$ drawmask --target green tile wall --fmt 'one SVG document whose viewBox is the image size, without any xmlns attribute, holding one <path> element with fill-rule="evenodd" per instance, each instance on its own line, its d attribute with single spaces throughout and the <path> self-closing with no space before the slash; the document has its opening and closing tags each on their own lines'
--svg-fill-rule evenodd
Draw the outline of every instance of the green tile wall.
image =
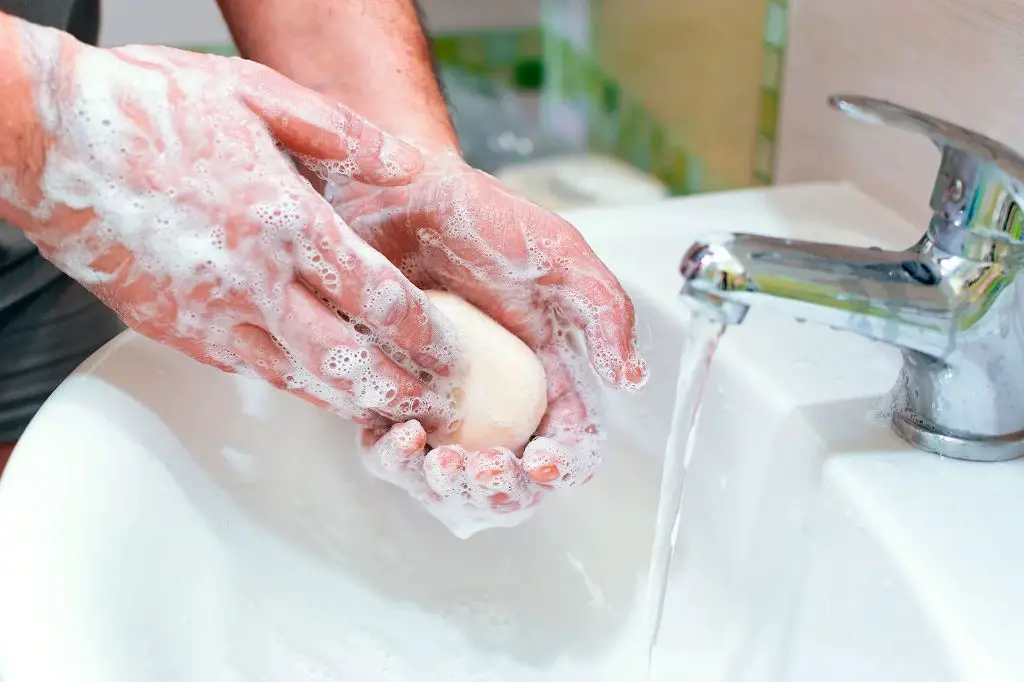
<svg viewBox="0 0 1024 682">
<path fill-rule="evenodd" d="M 511 29 L 438 34 L 432 38 L 433 49 L 436 60 L 442 65 L 459 69 L 475 75 L 490 78 L 500 84 L 524 91 L 535 91 L 541 88 L 543 80 L 543 54 L 540 27 L 524 27 Z"/>
<path fill-rule="evenodd" d="M 788 0 L 769 0 L 764 38 L 763 51 L 760 124 L 757 136 L 755 155 L 753 162 L 753 181 L 757 184 L 770 185 L 773 180 L 774 165 L 777 136 L 788 19 Z"/>
<path fill-rule="evenodd" d="M 433 52 L 439 64 L 459 69 L 523 91 L 536 91 L 541 88 L 544 68 L 540 27 L 517 27 L 508 29 L 441 33 L 431 38 Z M 184 47 L 192 50 L 230 56 L 237 55 L 237 50 L 231 45 L 195 45 Z"/>
<path fill-rule="evenodd" d="M 686 140 L 674 135 L 611 77 L 602 71 L 588 53 L 574 47 L 571 41 L 546 31 L 543 38 L 546 73 L 545 94 L 563 103 L 584 119 L 590 145 L 593 150 L 613 155 L 659 178 L 675 194 L 686 194 L 730 188 L 707 176 L 704 171 L 705 165 Z M 751 161 L 750 185 L 772 184 L 777 134 L 781 83 L 785 51 L 787 17 L 787 0 L 768 0 L 762 48 L 763 60 L 759 104 L 758 129 L 750 132 L 756 136 L 754 157 Z"/>
<path fill-rule="evenodd" d="M 594 151 L 611 154 L 659 178 L 676 194 L 687 194 L 727 188 L 706 177 L 702 160 L 692 152 L 686 141 L 673 135 L 613 79 L 602 72 L 589 56 L 578 51 L 568 41 L 544 31 L 541 27 L 521 27 L 509 29 L 436 34 L 432 39 L 435 56 L 440 64 L 465 71 L 523 91 L 537 91 L 543 88 L 570 102 L 582 105 L 585 111 L 588 143 Z M 772 184 L 773 178 L 781 83 L 785 53 L 788 0 L 767 0 L 768 4 L 763 39 L 763 72 L 760 97 L 760 113 L 750 184 Z M 231 45 L 206 45 L 190 49 L 228 55 L 236 53 Z"/>
<path fill-rule="evenodd" d="M 567 40 L 551 35 L 545 37 L 547 73 L 551 76 L 545 83 L 548 92 L 576 107 L 586 120 L 589 147 L 594 151 L 614 156 L 658 177 L 675 194 L 687 194 L 706 190 L 700 159 L 689 152 L 684 141 L 676 138 L 666 127 L 658 123 L 640 103 L 613 78 L 604 73 L 590 56 L 574 48 Z"/>
</svg>

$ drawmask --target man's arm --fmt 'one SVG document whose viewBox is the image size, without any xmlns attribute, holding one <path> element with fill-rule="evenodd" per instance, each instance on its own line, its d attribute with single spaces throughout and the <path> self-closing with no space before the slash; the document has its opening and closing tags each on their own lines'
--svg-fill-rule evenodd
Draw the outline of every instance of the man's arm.
<svg viewBox="0 0 1024 682">
<path fill-rule="evenodd" d="M 67 33 L 34 24 L 0 12 L 0 100 L 3 104 L 0 119 L 0 167 L 5 174 L 0 200 L 0 219 L 24 231 L 38 226 L 30 214 L 43 201 L 42 176 L 45 165 L 49 140 L 43 125 L 43 116 L 37 106 L 37 98 L 58 79 L 62 61 L 76 49 L 77 42 Z"/>
<path fill-rule="evenodd" d="M 293 80 L 344 103 L 380 127 L 429 151 L 451 150 L 458 145 L 434 71 L 429 47 L 413 0 L 303 0 L 217 0 L 242 55 L 271 67 Z"/>
</svg>

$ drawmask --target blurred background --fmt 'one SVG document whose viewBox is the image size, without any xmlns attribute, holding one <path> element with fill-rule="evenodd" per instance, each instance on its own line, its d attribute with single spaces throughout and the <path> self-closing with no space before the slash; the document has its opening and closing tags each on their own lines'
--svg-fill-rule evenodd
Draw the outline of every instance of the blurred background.
<svg viewBox="0 0 1024 682">
<path fill-rule="evenodd" d="M 425 0 L 422 4 L 454 119 L 467 159 L 536 201 L 557 209 L 596 204 L 618 203 L 771 182 L 779 76 L 785 34 L 784 0 Z M 230 37 L 213 0 L 181 0 L 173 6 L 122 0 L 104 0 L 102 44 L 159 43 L 225 53 L 232 52 Z"/>
<path fill-rule="evenodd" d="M 536 201 L 555 209 L 644 201 L 661 197 L 795 181 L 846 180 L 912 219 L 924 219 L 938 157 L 928 142 L 907 134 L 851 122 L 827 109 L 824 98 L 835 91 L 881 96 L 963 124 L 1024 149 L 1024 76 L 1024 0 L 513 0 L 421 0 L 453 115 L 468 160 Z M 231 53 L 230 38 L 213 0 L 188 0 L 159 4 L 104 0 L 103 44 L 157 43 Z"/>
</svg>

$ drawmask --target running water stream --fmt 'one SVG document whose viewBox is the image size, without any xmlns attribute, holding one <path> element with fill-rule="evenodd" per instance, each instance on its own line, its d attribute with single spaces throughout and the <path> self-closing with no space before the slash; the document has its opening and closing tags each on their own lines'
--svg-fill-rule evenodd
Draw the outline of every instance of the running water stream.
<svg viewBox="0 0 1024 682">
<path fill-rule="evenodd" d="M 678 531 L 686 475 L 693 452 L 700 407 L 712 360 L 724 327 L 719 323 L 694 315 L 691 321 L 689 339 L 681 354 L 673 420 L 666 446 L 655 530 L 643 607 L 647 652 L 647 678 L 651 679 L 653 653 L 658 641 L 672 560 Z"/>
</svg>

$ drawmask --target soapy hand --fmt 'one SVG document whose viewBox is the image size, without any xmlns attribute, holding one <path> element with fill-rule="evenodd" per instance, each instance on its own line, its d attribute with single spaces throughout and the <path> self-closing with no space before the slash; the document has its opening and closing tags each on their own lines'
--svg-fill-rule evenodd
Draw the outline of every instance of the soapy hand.
<svg viewBox="0 0 1024 682">
<path fill-rule="evenodd" d="M 222 370 L 257 376 L 318 405 L 371 426 L 417 419 L 429 428 L 441 428 L 453 418 L 451 402 L 436 386 L 451 370 L 459 351 L 449 325 L 395 266 L 359 238 L 297 171 L 282 147 L 326 180 L 352 177 L 369 186 L 400 185 L 423 166 L 420 152 L 380 132 L 351 112 L 255 63 L 163 48 L 135 47 L 107 50 L 85 47 L 64 34 L 4 18 L 5 45 L 20 45 L 34 117 L 32 142 L 18 153 L 26 161 L 6 186 L 0 209 L 36 243 L 42 254 L 112 307 L 131 328 Z"/>
<path fill-rule="evenodd" d="M 484 527 L 515 525 L 547 490 L 578 485 L 589 479 L 600 462 L 601 427 L 597 422 L 595 394 L 587 364 L 609 385 L 633 391 L 646 382 L 647 368 L 637 349 L 632 303 L 617 281 L 571 225 L 553 214 L 506 192 L 494 178 L 471 168 L 454 153 L 431 156 L 409 184 L 398 187 L 375 187 L 356 181 L 329 182 L 325 195 L 359 235 L 393 262 L 421 289 L 447 289 L 466 299 L 526 342 L 539 356 L 548 378 L 548 410 L 533 439 L 521 454 L 498 448 L 472 453 L 454 445 L 423 452 L 429 426 L 410 421 L 367 431 L 370 467 L 434 507 L 432 511 L 452 527 L 460 509 L 459 533 L 465 535 Z"/>
</svg>

